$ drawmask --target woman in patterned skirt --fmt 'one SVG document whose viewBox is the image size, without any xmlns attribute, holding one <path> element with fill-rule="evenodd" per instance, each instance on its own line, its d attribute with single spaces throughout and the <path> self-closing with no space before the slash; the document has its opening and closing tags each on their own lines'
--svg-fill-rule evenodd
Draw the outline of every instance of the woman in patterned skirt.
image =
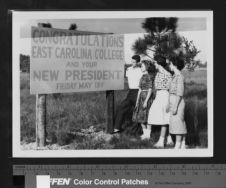
<svg viewBox="0 0 226 188">
<path fill-rule="evenodd" d="M 169 66 L 171 71 L 175 73 L 174 74 L 171 82 L 169 91 L 170 95 L 169 99 L 169 103 L 170 109 L 169 107 L 170 113 L 170 123 L 169 130 L 170 134 L 172 134 L 176 135 L 176 143 L 174 148 L 177 149 L 184 149 L 186 148 L 185 143 L 185 136 L 187 132 L 186 123 L 185 125 L 184 116 L 185 103 L 183 98 L 184 92 L 184 78 L 182 74 L 181 75 L 181 71 L 184 67 L 184 61 L 178 58 L 173 60 L 173 61 L 172 63 L 171 61 Z"/>
<path fill-rule="evenodd" d="M 152 102 L 152 96 L 151 98 L 153 84 L 155 73 L 155 69 L 154 65 L 151 64 L 151 62 L 147 60 L 143 60 L 141 65 L 141 69 L 143 74 L 140 80 L 139 87 L 139 89 L 136 104 L 133 116 L 133 121 L 141 124 L 143 130 L 143 134 L 147 134 L 146 132 L 148 131 L 146 126 L 147 124 L 148 111 Z"/>
<path fill-rule="evenodd" d="M 157 72 L 154 83 L 155 88 L 156 92 L 156 96 L 151 107 L 149 111 L 148 120 L 148 126 L 151 131 L 151 129 L 152 125 L 159 126 L 161 126 L 161 131 L 160 136 L 158 142 L 153 146 L 160 148 L 164 147 L 165 139 L 167 131 L 167 129 L 169 125 L 169 119 L 170 115 L 167 111 L 168 102 L 169 96 L 169 87 L 172 76 L 168 69 L 168 66 L 166 62 L 166 58 L 165 58 L 161 56 L 156 56 L 155 58 L 158 62 L 154 61 L 154 64 L 157 70 Z M 173 144 L 170 134 L 167 138 L 167 144 Z M 146 138 L 150 139 L 150 135 L 149 136 L 148 134 Z"/>
</svg>

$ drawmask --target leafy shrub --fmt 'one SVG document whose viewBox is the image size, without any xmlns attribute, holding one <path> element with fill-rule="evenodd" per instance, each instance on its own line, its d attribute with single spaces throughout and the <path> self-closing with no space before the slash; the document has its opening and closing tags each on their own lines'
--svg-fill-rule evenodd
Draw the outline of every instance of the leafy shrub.
<svg viewBox="0 0 226 188">
<path fill-rule="evenodd" d="M 57 136 L 56 134 L 57 139 L 57 143 L 61 146 L 66 145 L 72 142 L 73 140 L 73 135 L 69 134 L 67 131 L 63 130 L 61 130 L 61 129 L 57 131 Z"/>
<path fill-rule="evenodd" d="M 198 99 L 198 97 L 192 97 L 187 99 L 186 98 L 185 117 L 185 121 L 187 126 L 188 132 L 187 137 L 187 141 L 189 145 L 200 145 L 199 132 L 202 130 L 207 129 L 207 102 L 206 98 L 201 99 L 203 100 Z"/>
</svg>

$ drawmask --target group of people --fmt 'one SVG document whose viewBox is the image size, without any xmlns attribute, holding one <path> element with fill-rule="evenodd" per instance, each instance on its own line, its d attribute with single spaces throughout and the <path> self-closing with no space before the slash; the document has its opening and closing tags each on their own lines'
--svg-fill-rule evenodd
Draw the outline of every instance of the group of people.
<svg viewBox="0 0 226 188">
<path fill-rule="evenodd" d="M 175 58 L 171 61 L 162 56 L 156 56 L 154 60 L 141 59 L 139 55 L 134 55 L 132 58 L 132 66 L 127 69 L 126 76 L 128 79 L 129 91 L 127 97 L 121 104 L 116 112 L 115 121 L 114 133 L 118 133 L 122 131 L 122 124 L 129 111 L 133 108 L 132 121 L 141 125 L 142 126 L 143 134 L 139 137 L 143 140 L 151 138 L 152 126 L 161 126 L 160 136 L 157 142 L 154 146 L 158 148 L 163 148 L 167 145 L 174 145 L 174 149 L 185 149 L 186 147 L 185 141 L 187 130 L 184 118 L 185 103 L 183 98 L 184 90 L 184 78 L 181 72 L 185 65 L 184 61 L 179 58 Z M 175 135 L 175 143 L 173 142 L 172 135 Z"/>
</svg>

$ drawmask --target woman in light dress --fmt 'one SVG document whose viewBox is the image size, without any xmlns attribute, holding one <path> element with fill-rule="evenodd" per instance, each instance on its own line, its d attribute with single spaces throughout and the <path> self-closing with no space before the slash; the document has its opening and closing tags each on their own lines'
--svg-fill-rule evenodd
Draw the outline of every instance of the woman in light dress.
<svg viewBox="0 0 226 188">
<path fill-rule="evenodd" d="M 181 72 L 181 71 L 184 67 L 184 62 L 183 60 L 179 58 L 175 58 L 172 62 L 169 63 L 169 67 L 172 72 L 174 73 L 170 84 L 169 93 L 170 94 L 169 99 L 170 122 L 169 127 L 169 133 L 175 135 L 176 135 L 176 143 L 174 148 L 177 149 L 185 149 L 186 147 L 185 141 L 185 137 L 187 133 L 187 130 L 184 118 L 184 114 L 185 104 L 183 97 L 184 93 L 184 78 Z"/>
<path fill-rule="evenodd" d="M 170 114 L 167 110 L 168 103 L 169 97 L 169 86 L 172 78 L 171 74 L 167 68 L 166 58 L 165 58 L 161 56 L 158 56 L 154 58 L 157 59 L 157 63 L 156 61 L 153 62 L 157 70 L 157 73 L 155 77 L 154 84 L 156 95 L 154 100 L 149 111 L 148 118 L 148 126 L 147 124 L 148 131 L 144 132 L 144 133 L 141 137 L 141 139 L 150 139 L 152 125 L 161 126 L 161 131 L 160 136 L 158 141 L 154 146 L 159 148 L 164 147 L 165 140 L 167 129 L 169 125 L 169 122 Z M 173 144 L 170 134 L 167 138 L 167 144 Z"/>
</svg>

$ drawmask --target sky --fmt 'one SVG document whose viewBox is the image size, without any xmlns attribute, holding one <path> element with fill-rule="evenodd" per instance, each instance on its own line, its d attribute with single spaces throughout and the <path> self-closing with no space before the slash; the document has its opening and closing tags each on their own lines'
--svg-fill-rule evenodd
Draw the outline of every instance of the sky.
<svg viewBox="0 0 226 188">
<path fill-rule="evenodd" d="M 146 31 L 142 28 L 142 23 L 143 23 L 145 19 L 137 18 L 130 18 L 125 19 L 121 18 L 113 19 L 106 18 L 106 19 L 102 18 L 104 19 L 58 19 L 52 20 L 54 19 L 48 20 L 49 19 L 41 20 L 35 20 L 28 22 L 22 23 L 21 28 L 21 37 L 29 37 L 30 35 L 30 27 L 32 26 L 36 26 L 40 22 L 44 22 L 44 23 L 48 22 L 51 23 L 53 28 L 55 28 L 68 29 L 71 23 L 76 23 L 77 27 L 78 30 L 91 31 L 102 32 L 119 34 L 130 33 L 142 33 Z M 178 21 L 177 27 L 177 31 L 189 31 L 206 30 L 206 19 L 204 18 L 179 18 Z"/>
<path fill-rule="evenodd" d="M 21 41 L 20 45 L 21 53 L 26 55 L 30 55 L 30 36 L 31 26 L 36 26 L 40 22 L 50 22 L 53 28 L 68 29 L 71 23 L 76 23 L 78 30 L 110 33 L 121 34 L 125 34 L 125 59 L 126 63 L 130 63 L 130 58 L 133 54 L 131 47 L 134 42 L 138 37 L 142 37 L 146 31 L 142 28 L 142 24 L 144 21 L 144 19 L 138 18 L 130 18 L 125 19 L 121 18 L 115 19 L 110 19 L 106 18 L 106 19 L 56 19 L 47 20 L 49 19 L 41 20 L 32 20 L 28 22 L 21 22 L 21 28 L 20 33 Z M 197 55 L 196 59 L 200 59 L 202 62 L 206 62 L 206 41 L 208 36 L 206 36 L 206 18 L 178 18 L 177 30 L 180 35 L 185 36 L 188 40 L 192 40 L 196 46 L 201 52 Z"/>
</svg>

